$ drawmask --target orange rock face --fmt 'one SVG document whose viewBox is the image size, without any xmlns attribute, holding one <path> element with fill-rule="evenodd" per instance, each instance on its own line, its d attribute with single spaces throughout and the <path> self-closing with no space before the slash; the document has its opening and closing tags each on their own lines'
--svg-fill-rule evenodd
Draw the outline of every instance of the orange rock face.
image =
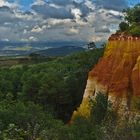
<svg viewBox="0 0 140 140">
<path fill-rule="evenodd" d="M 101 58 L 99 62 L 95 68 L 89 73 L 89 78 L 92 77 L 96 77 L 97 81 L 101 84 L 107 87 L 109 92 L 115 92 L 114 96 L 122 96 L 121 92 L 124 91 L 130 92 L 134 94 L 132 95 L 140 96 L 140 38 L 134 37 L 136 38 L 128 37 L 127 38 L 121 37 L 115 37 L 117 38 L 110 37 L 109 41 L 104 54 L 103 58 Z"/>
<path fill-rule="evenodd" d="M 130 110 L 132 109 L 132 103 L 133 97 L 140 97 L 140 38 L 136 37 L 127 36 L 119 35 L 112 35 L 109 39 L 108 43 L 105 50 L 104 55 L 99 61 L 97 65 L 93 68 L 93 70 L 89 72 L 89 76 L 82 103 L 77 112 L 73 113 L 78 115 L 78 112 L 88 112 L 85 116 L 89 115 L 90 110 L 88 111 L 89 107 L 87 107 L 87 110 L 85 111 L 83 105 L 86 99 L 86 103 L 90 96 L 94 98 L 99 91 L 103 93 L 108 95 L 109 100 L 111 100 L 115 107 L 119 109 L 123 106 L 124 107 Z"/>
</svg>

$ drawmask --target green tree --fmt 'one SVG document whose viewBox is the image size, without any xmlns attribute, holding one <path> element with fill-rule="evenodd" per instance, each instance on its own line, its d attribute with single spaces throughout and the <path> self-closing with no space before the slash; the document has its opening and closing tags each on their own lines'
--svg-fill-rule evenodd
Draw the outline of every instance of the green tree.
<svg viewBox="0 0 140 140">
<path fill-rule="evenodd" d="M 92 117 L 94 121 L 98 124 L 100 124 L 102 122 L 106 115 L 107 111 L 108 103 L 108 99 L 107 95 L 104 94 L 99 92 L 100 93 L 97 93 L 95 100 L 92 100 L 91 98 L 92 112 Z"/>
<path fill-rule="evenodd" d="M 134 23 L 139 23 L 140 21 L 140 4 L 135 5 L 133 8 L 129 8 L 123 11 L 125 16 L 125 20 L 131 25 Z"/>
<path fill-rule="evenodd" d="M 119 26 L 120 30 L 121 31 L 125 32 L 124 31 L 133 36 L 140 36 L 140 4 L 136 4 L 138 5 L 133 6 L 135 7 L 129 8 L 123 11 L 124 15 L 124 22 L 121 22 Z"/>
<path fill-rule="evenodd" d="M 23 86 L 22 87 L 22 91 L 24 95 L 24 96 L 27 100 L 37 102 L 38 94 L 40 87 L 40 82 L 37 75 L 29 73 L 25 73 L 25 75 L 23 75 L 23 81 L 22 79 Z"/>
<path fill-rule="evenodd" d="M 95 49 L 96 47 L 95 42 L 91 42 L 86 45 L 88 45 L 88 49 Z"/>
<path fill-rule="evenodd" d="M 134 25 L 130 28 L 129 33 L 133 36 L 140 36 L 140 24 L 139 26 L 135 25 Z"/>
<path fill-rule="evenodd" d="M 129 24 L 125 22 L 121 22 L 119 25 L 120 30 L 123 31 L 127 31 L 129 28 Z"/>
</svg>

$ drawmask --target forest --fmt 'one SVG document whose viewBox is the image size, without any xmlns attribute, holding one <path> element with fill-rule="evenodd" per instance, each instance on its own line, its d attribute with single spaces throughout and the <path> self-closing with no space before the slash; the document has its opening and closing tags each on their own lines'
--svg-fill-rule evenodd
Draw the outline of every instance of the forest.
<svg viewBox="0 0 140 140">
<path fill-rule="evenodd" d="M 52 132 L 48 135 L 54 135 L 55 139 L 57 139 L 56 135 L 53 129 L 56 131 L 58 131 L 56 127 L 66 127 L 70 120 L 73 110 L 80 104 L 86 83 L 87 75 L 90 69 L 96 64 L 98 60 L 103 54 L 103 49 L 97 49 L 84 52 L 77 53 L 72 55 L 53 59 L 49 61 L 36 64 L 30 64 L 26 63 L 21 65 L 20 64 L 11 66 L 4 66 L 0 68 L 0 119 L 1 139 L 35 139 L 39 138 L 42 133 L 48 129 Z M 48 126 L 50 128 L 45 128 Z M 53 137 L 49 139 L 54 139 Z"/>
</svg>

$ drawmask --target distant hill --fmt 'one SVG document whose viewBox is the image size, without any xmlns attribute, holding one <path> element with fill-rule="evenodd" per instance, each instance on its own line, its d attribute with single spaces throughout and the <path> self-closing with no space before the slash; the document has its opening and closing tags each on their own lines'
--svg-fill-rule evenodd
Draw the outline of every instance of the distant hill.
<svg viewBox="0 0 140 140">
<path fill-rule="evenodd" d="M 88 48 L 87 47 L 88 42 L 66 42 L 62 41 L 58 42 L 14 42 L 0 41 L 0 56 L 27 56 L 31 54 L 36 53 L 41 55 L 50 56 L 63 56 L 68 55 L 75 52 L 83 51 Z M 97 48 L 101 48 L 100 47 L 102 43 L 103 42 L 95 42 Z"/>
<path fill-rule="evenodd" d="M 47 49 L 34 52 L 31 54 L 36 54 L 47 57 L 52 57 L 63 56 L 71 54 L 76 52 L 85 51 L 86 49 L 81 47 L 71 46 L 62 46 L 64 47 L 55 48 L 51 48 Z"/>
<path fill-rule="evenodd" d="M 46 52 L 46 50 L 51 48 L 55 48 L 55 49 L 50 51 L 57 51 L 56 47 L 57 48 L 59 48 L 61 52 L 65 51 L 65 49 L 67 49 L 71 51 L 73 52 L 74 50 L 74 52 L 77 51 L 81 50 L 81 48 L 85 46 L 88 43 L 84 42 L 63 42 L 65 41 L 57 42 L 14 42 L 0 41 L 0 56 L 19 56 L 28 55 L 34 52 L 39 52 L 39 50 L 41 54 L 42 50 Z M 72 48 L 70 49 L 69 47 L 73 47 L 74 47 L 77 46 L 80 48 L 73 48 L 73 51 L 72 50 Z M 69 48 L 62 48 L 64 47 L 68 47 Z"/>
</svg>

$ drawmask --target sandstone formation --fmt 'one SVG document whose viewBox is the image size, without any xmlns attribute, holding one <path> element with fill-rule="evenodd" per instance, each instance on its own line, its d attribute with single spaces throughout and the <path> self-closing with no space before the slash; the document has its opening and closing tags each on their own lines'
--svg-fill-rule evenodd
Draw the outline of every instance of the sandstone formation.
<svg viewBox="0 0 140 140">
<path fill-rule="evenodd" d="M 134 99 L 136 98 L 140 98 L 140 37 L 134 37 L 121 34 L 113 34 L 109 39 L 103 56 L 99 61 L 98 63 L 89 73 L 87 84 L 83 98 L 83 100 L 79 108 L 73 114 L 73 118 L 77 115 L 81 115 L 85 117 L 89 117 L 90 115 L 90 109 L 89 98 L 95 98 L 97 93 L 100 92 L 107 95 L 109 100 L 112 102 L 115 109 L 119 111 L 122 110 L 133 110 L 137 109 L 133 106 Z"/>
</svg>

